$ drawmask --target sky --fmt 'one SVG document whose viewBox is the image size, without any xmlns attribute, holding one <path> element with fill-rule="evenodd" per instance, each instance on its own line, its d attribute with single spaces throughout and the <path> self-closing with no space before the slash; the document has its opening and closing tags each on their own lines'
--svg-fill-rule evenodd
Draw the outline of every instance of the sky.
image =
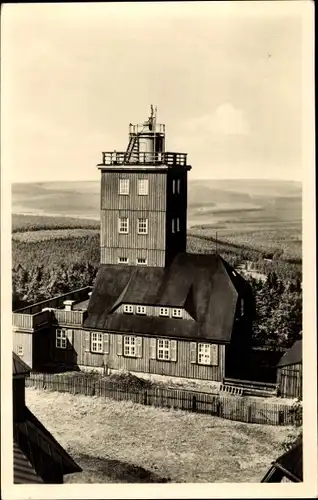
<svg viewBox="0 0 318 500">
<path fill-rule="evenodd" d="M 158 122 L 166 124 L 166 150 L 186 152 L 192 168 L 191 178 L 268 178 L 302 180 L 303 120 L 302 98 L 304 89 L 303 11 L 296 7 L 307 2 L 236 2 L 120 3 L 8 4 L 2 8 L 2 39 L 3 165 L 10 170 L 12 182 L 63 180 L 98 180 L 100 175 L 96 166 L 101 161 L 101 151 L 126 150 L 129 123 L 141 123 L 148 117 L 150 104 L 158 105 Z"/>
</svg>

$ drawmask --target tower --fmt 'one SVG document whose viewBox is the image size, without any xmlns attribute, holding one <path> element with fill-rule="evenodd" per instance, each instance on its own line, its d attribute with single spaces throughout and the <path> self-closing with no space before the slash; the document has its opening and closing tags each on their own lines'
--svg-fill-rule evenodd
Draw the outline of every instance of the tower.
<svg viewBox="0 0 318 500">
<path fill-rule="evenodd" d="M 141 265 L 145 266 L 166 267 L 177 253 L 186 252 L 187 207 L 187 173 L 191 168 L 187 163 L 187 153 L 165 152 L 165 125 L 156 123 L 156 110 L 151 105 L 151 112 L 148 120 L 141 124 L 129 125 L 129 139 L 127 149 L 122 152 L 102 152 L 102 163 L 97 166 L 101 172 L 101 264 Z"/>
</svg>

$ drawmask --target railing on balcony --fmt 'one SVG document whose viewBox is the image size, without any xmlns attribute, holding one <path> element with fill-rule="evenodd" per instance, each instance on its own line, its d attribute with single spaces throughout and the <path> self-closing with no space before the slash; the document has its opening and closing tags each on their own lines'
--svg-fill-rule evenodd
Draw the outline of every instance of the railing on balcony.
<svg viewBox="0 0 318 500">
<path fill-rule="evenodd" d="M 42 311 L 36 314 L 14 313 L 12 315 L 12 323 L 14 328 L 18 328 L 22 330 L 33 331 L 40 328 L 45 326 L 45 325 L 49 324 L 51 317 L 50 311 Z"/>
<path fill-rule="evenodd" d="M 86 311 L 78 310 L 73 310 L 57 309 L 53 311 L 53 322 L 60 325 L 82 325 L 84 320 L 86 317 Z"/>
<path fill-rule="evenodd" d="M 148 152 L 144 152 L 132 153 L 129 162 L 125 161 L 126 152 L 120 152 L 115 151 L 111 152 L 102 152 L 102 162 L 99 166 L 106 165 L 113 165 L 134 164 L 151 165 L 182 166 L 187 166 L 187 153 L 172 153 L 166 152 L 160 153 Z"/>
<path fill-rule="evenodd" d="M 41 312 L 43 308 L 57 308 L 63 306 L 63 302 L 66 300 L 74 300 L 75 302 L 79 302 L 87 299 L 90 291 L 92 291 L 92 286 L 88 286 L 83 288 L 71 291 L 65 294 L 54 297 L 20 309 L 14 312 L 15 314 L 19 313 L 23 313 L 25 315 L 33 315 Z"/>
<path fill-rule="evenodd" d="M 149 124 L 139 124 L 135 125 L 131 124 L 129 126 L 129 134 L 139 134 L 143 132 L 148 133 L 149 133 Z M 163 124 L 156 123 L 153 127 L 150 132 L 158 134 L 165 134 L 165 125 Z"/>
</svg>

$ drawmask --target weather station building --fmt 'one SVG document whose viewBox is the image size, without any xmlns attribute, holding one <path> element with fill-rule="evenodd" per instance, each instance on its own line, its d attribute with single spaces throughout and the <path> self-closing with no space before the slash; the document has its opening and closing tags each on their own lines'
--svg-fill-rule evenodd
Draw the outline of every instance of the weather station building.
<svg viewBox="0 0 318 500">
<path fill-rule="evenodd" d="M 143 124 L 129 125 L 128 147 L 123 151 L 102 152 L 102 162 L 97 166 L 101 173 L 101 207 L 100 267 L 93 287 L 79 290 L 21 309 L 13 314 L 15 352 L 36 371 L 49 364 L 100 370 L 116 370 L 220 381 L 226 376 L 244 376 L 244 367 L 250 344 L 254 302 L 250 286 L 220 255 L 187 253 L 187 201 L 188 173 L 191 169 L 185 153 L 166 151 L 165 125 L 157 123 L 156 112 L 152 106 L 150 116 Z"/>
</svg>

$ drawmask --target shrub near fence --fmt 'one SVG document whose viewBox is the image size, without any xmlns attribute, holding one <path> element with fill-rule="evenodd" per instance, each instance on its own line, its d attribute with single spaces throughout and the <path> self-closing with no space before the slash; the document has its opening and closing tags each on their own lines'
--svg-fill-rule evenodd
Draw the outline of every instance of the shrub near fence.
<svg viewBox="0 0 318 500">
<path fill-rule="evenodd" d="M 151 405 L 156 407 L 177 409 L 214 415 L 222 418 L 250 423 L 277 425 L 301 425 L 301 418 L 295 408 L 279 403 L 271 403 L 264 401 L 255 401 L 248 398 L 231 396 L 222 396 L 208 393 L 196 392 L 187 390 L 156 387 L 150 387 L 138 389 L 126 389 L 115 383 L 110 382 L 106 379 L 91 377 L 58 375 L 54 374 L 32 374 L 26 380 L 26 386 L 38 389 L 61 392 L 68 392 L 74 395 L 79 394 L 89 396 L 95 396 L 109 398 L 119 401 L 129 401 L 140 404 Z"/>
</svg>

